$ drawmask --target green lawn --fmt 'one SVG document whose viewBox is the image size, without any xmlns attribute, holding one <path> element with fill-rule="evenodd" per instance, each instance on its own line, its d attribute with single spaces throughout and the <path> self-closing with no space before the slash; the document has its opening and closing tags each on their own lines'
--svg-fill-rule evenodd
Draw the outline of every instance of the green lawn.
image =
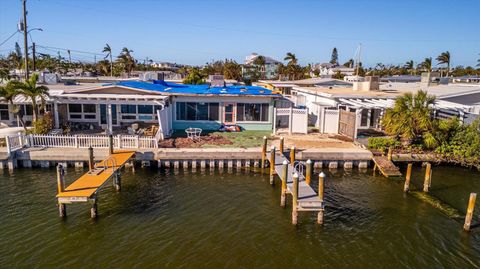
<svg viewBox="0 0 480 269">
<path fill-rule="evenodd" d="M 272 131 L 243 131 L 241 132 L 214 132 L 210 134 L 215 135 L 220 135 L 230 140 L 233 144 L 227 145 L 223 145 L 207 144 L 201 146 L 205 148 L 222 147 L 230 148 L 234 147 L 245 148 L 258 147 L 262 145 L 264 136 L 270 137 Z"/>
</svg>

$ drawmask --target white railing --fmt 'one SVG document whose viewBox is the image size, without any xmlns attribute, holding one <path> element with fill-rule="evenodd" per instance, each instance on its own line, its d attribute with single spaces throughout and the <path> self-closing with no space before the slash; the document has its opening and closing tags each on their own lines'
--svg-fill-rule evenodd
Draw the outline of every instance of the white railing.
<svg viewBox="0 0 480 269">
<path fill-rule="evenodd" d="M 23 134 L 19 133 L 18 135 L 8 136 L 5 137 L 6 144 L 8 156 L 10 156 L 12 152 L 13 152 L 21 148 L 25 145 L 25 137 Z"/>
<path fill-rule="evenodd" d="M 30 147 L 74 148 L 86 148 L 90 147 L 97 148 L 109 148 L 109 137 L 104 135 L 73 135 L 75 136 L 67 135 L 29 135 L 24 137 L 24 139 L 28 139 L 28 143 Z M 128 149 L 139 148 L 158 148 L 158 142 L 155 137 L 146 137 L 130 135 L 118 135 L 113 137 L 114 148 L 124 148 Z"/>
</svg>

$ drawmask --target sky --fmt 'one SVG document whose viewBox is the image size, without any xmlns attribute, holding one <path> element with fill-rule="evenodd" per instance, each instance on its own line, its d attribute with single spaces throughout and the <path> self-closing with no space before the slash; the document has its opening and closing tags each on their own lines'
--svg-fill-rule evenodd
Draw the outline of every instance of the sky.
<svg viewBox="0 0 480 269">
<path fill-rule="evenodd" d="M 329 62 L 333 46 L 338 49 L 341 64 L 354 56 L 361 43 L 361 61 L 366 66 L 373 66 L 377 63 L 392 64 L 403 64 L 410 59 L 418 63 L 427 57 L 435 58 L 443 51 L 450 51 L 453 65 L 475 65 L 480 57 L 480 0 L 317 0 L 277 1 L 257 0 L 233 0 L 229 1 L 211 0 L 135 0 L 27 0 L 29 28 L 43 28 L 42 32 L 33 30 L 30 34 L 37 47 L 37 51 L 57 55 L 58 51 L 66 58 L 66 49 L 70 49 L 73 60 L 94 61 L 94 53 L 98 53 L 97 60 L 103 57 L 102 50 L 106 43 L 110 44 L 116 56 L 124 46 L 131 49 L 135 58 L 141 60 L 147 58 L 160 62 L 174 62 L 183 64 L 200 65 L 213 60 L 230 59 L 243 63 L 246 56 L 253 52 L 283 60 L 287 52 L 295 53 L 301 64 Z M 16 31 L 18 22 L 22 15 L 22 0 L 0 0 L 0 44 Z M 0 47 L 0 54 L 5 54 L 14 49 L 16 41 L 23 47 L 23 37 L 19 32 Z"/>
</svg>

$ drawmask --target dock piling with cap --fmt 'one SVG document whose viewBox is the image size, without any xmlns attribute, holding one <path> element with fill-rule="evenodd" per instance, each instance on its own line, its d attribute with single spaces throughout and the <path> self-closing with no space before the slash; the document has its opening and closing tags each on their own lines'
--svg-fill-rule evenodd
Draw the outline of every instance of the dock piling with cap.
<svg viewBox="0 0 480 269">
<path fill-rule="evenodd" d="M 325 173 L 321 172 L 319 175 L 319 176 L 318 197 L 321 202 L 322 200 L 322 208 L 319 210 L 317 218 L 317 223 L 319 224 L 323 224 L 324 220 L 324 187 L 325 177 L 326 177 Z"/>
<path fill-rule="evenodd" d="M 261 168 L 265 168 L 266 166 L 266 159 L 267 143 L 267 138 L 265 135 L 263 138 L 262 152 L 261 161 Z"/>
<path fill-rule="evenodd" d="M 308 185 L 310 185 L 312 172 L 312 162 L 309 158 L 306 163 L 306 173 L 305 180 Z"/>
<path fill-rule="evenodd" d="M 285 207 L 286 205 L 287 186 L 288 172 L 288 161 L 286 160 L 284 160 L 282 164 L 281 184 L 281 199 L 280 206 Z"/>
<path fill-rule="evenodd" d="M 275 154 L 276 150 L 274 146 L 271 146 L 270 157 L 270 184 L 273 185 L 274 185 L 275 166 Z"/>
<path fill-rule="evenodd" d="M 464 227 L 463 227 L 465 231 L 469 231 L 471 226 L 471 224 L 473 217 L 475 205 L 476 198 L 477 194 L 475 193 L 471 193 L 469 199 L 468 208 L 467 206 L 467 211 L 465 219 Z"/>
<path fill-rule="evenodd" d="M 299 183 L 299 176 L 296 172 L 293 176 L 293 180 L 292 197 L 292 224 L 296 225 L 298 221 L 298 203 Z"/>
<path fill-rule="evenodd" d="M 427 163 L 426 168 L 424 181 L 423 190 L 425 192 L 429 192 L 429 189 L 431 185 L 431 180 L 432 174 L 431 163 Z"/>
</svg>

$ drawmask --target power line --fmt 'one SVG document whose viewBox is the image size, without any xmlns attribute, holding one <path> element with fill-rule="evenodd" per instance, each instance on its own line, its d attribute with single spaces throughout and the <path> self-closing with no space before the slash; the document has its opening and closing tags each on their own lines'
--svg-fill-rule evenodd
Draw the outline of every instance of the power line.
<svg viewBox="0 0 480 269">
<path fill-rule="evenodd" d="M 93 55 L 104 56 L 103 54 L 92 52 L 83 51 L 79 50 L 75 50 L 66 48 L 53 47 L 51 46 L 37 45 L 37 47 L 45 48 L 46 49 L 50 49 L 66 51 L 70 50 L 71 52 L 75 52 L 85 54 L 89 54 Z"/>
<path fill-rule="evenodd" d="M 18 30 L 16 31 L 10 35 L 7 39 L 3 41 L 0 45 L 1 46 L 7 42 L 9 40 L 16 34 L 19 32 Z"/>
</svg>

